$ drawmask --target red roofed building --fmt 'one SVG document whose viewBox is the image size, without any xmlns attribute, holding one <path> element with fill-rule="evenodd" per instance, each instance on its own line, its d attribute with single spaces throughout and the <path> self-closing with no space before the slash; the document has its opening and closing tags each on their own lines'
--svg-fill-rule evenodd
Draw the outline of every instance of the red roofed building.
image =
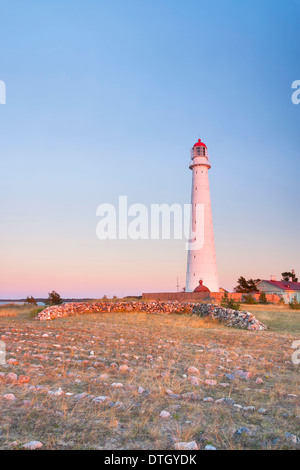
<svg viewBox="0 0 300 470">
<path fill-rule="evenodd" d="M 286 303 L 289 303 L 295 296 L 298 302 L 300 301 L 300 282 L 295 282 L 277 281 L 274 279 L 270 280 L 263 280 L 257 283 L 257 287 L 260 292 L 264 292 L 266 294 L 276 294 L 283 298 Z"/>
</svg>

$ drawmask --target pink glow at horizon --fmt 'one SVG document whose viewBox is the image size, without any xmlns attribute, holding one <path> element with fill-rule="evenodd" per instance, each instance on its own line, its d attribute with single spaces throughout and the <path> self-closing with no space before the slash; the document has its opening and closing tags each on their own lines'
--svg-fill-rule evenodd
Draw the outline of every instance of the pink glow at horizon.
<svg viewBox="0 0 300 470">
<path fill-rule="evenodd" d="M 64 298 L 76 298 L 85 297 L 100 298 L 104 295 L 111 296 L 139 295 L 143 292 L 176 292 L 177 275 L 181 289 L 185 284 L 186 258 L 185 241 L 111 241 L 101 242 L 97 239 L 90 246 L 75 253 L 64 249 L 55 250 L 55 258 L 50 254 L 42 256 L 35 250 L 24 252 L 20 249 L 20 254 L 12 259 L 8 258 L 2 266 L 0 277 L 1 293 L 1 298 L 23 298 L 30 294 L 36 297 L 47 297 L 48 292 L 55 290 Z M 286 267 L 297 268 L 294 264 L 292 259 L 284 261 L 278 270 L 279 262 L 272 255 L 272 250 L 257 249 L 250 258 L 242 243 L 220 247 L 216 242 L 220 282 L 220 286 L 230 290 L 236 285 L 237 278 L 241 275 L 254 278 L 258 277 L 268 279 L 272 273 L 279 277 Z M 246 266 L 241 269 L 242 264 Z"/>
</svg>

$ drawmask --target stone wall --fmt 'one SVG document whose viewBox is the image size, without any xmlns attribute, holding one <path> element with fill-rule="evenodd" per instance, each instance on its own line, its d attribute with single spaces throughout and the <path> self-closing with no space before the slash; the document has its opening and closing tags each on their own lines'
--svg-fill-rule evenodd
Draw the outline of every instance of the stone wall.
<svg viewBox="0 0 300 470">
<path fill-rule="evenodd" d="M 155 301 L 151 302 L 135 301 L 122 302 L 106 301 L 98 302 L 90 303 L 86 302 L 76 303 L 69 303 L 61 305 L 57 305 L 46 308 L 39 313 L 37 317 L 38 320 L 51 320 L 57 318 L 70 316 L 78 314 L 91 313 L 122 312 L 128 312 L 133 311 L 149 313 L 191 313 L 194 305 L 193 303 L 185 302 L 165 302 Z"/>
<path fill-rule="evenodd" d="M 156 301 L 152 302 L 135 301 L 125 302 L 112 302 L 106 302 L 82 303 L 71 303 L 53 306 L 46 308 L 38 314 L 37 319 L 43 321 L 52 320 L 58 318 L 71 316 L 79 314 L 90 313 L 123 312 L 128 312 L 135 311 L 139 312 L 163 314 L 176 313 L 191 313 L 202 316 L 209 316 L 222 322 L 229 326 L 252 330 L 263 330 L 267 328 L 261 323 L 249 312 L 240 312 L 220 307 L 217 305 L 175 301 L 171 302 Z"/>
<path fill-rule="evenodd" d="M 204 317 L 208 316 L 219 321 L 223 323 L 227 326 L 251 330 L 266 330 L 266 326 L 256 319 L 254 315 L 249 312 L 243 311 L 238 311 L 221 307 L 217 305 L 207 304 L 195 304 L 193 308 L 192 313 L 199 316 Z"/>
</svg>

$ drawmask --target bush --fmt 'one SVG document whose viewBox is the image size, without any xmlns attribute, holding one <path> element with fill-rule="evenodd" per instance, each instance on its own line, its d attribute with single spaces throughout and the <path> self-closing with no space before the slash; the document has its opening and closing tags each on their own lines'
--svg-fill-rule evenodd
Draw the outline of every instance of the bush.
<svg viewBox="0 0 300 470">
<path fill-rule="evenodd" d="M 262 292 L 259 297 L 259 303 L 262 304 L 268 304 L 267 298 L 265 293 L 263 292 Z"/>
<path fill-rule="evenodd" d="M 222 298 L 220 305 L 225 308 L 236 310 L 240 310 L 240 302 L 237 302 L 233 299 L 228 297 L 228 293 L 226 292 Z"/>
<path fill-rule="evenodd" d="M 300 310 L 300 302 L 298 302 L 296 297 L 294 297 L 289 303 L 289 308 L 290 308 L 294 310 Z"/>
<path fill-rule="evenodd" d="M 258 302 L 256 302 L 254 297 L 250 294 L 247 294 L 243 296 L 243 303 L 250 304 L 255 304 Z"/>
<path fill-rule="evenodd" d="M 37 315 L 47 307 L 39 307 L 37 308 L 32 310 L 31 313 L 33 315 Z"/>
</svg>

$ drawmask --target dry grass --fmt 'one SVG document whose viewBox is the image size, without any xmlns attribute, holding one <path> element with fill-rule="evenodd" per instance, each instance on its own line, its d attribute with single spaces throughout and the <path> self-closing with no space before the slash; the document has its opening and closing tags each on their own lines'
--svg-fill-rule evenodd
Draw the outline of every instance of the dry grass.
<svg viewBox="0 0 300 470">
<path fill-rule="evenodd" d="M 22 315 L 27 314 L 28 314 L 32 311 L 33 307 L 27 304 L 18 304 L 8 303 L 6 304 L 0 305 L 0 318 L 3 317 L 15 317 L 20 314 Z"/>
<path fill-rule="evenodd" d="M 1 317 L 0 332 L 7 347 L 7 358 L 17 358 L 19 365 L 8 365 L 0 370 L 30 376 L 29 386 L 17 386 L 0 383 L 0 395 L 13 392 L 18 400 L 11 403 L 0 398 L 0 445 L 2 449 L 15 448 L 31 440 L 40 440 L 47 449 L 173 449 L 174 439 L 187 441 L 196 440 L 200 447 L 210 443 L 221 449 L 293 448 L 293 444 L 284 440 L 285 431 L 299 434 L 299 402 L 288 394 L 299 394 L 299 367 L 291 363 L 293 334 L 288 331 L 299 327 L 298 317 L 286 316 L 281 320 L 283 332 L 279 332 L 280 324 L 273 316 L 276 312 L 260 311 L 257 315 L 261 320 L 263 315 L 275 331 L 253 332 L 228 329 L 206 319 L 184 315 L 162 315 L 135 313 L 90 314 L 47 322 L 34 321 L 29 309 L 23 312 L 19 309 L 12 318 Z M 175 395 L 193 391 L 201 397 L 211 396 L 214 400 L 228 396 L 242 406 L 255 406 L 255 412 L 240 411 L 231 405 L 169 397 L 166 389 L 171 389 Z M 65 393 L 77 394 L 83 392 L 96 396 L 108 395 L 112 403 L 122 402 L 122 408 L 105 404 L 96 404 L 88 397 L 78 401 Z M 253 372 L 250 380 L 228 380 L 224 373 L 232 373 L 236 368 Z M 199 386 L 192 385 L 186 376 L 189 365 L 199 368 L 201 382 Z M 252 435 L 237 437 L 233 431 L 243 426 L 249 428 Z M 126 374 L 110 366 L 114 363 L 128 365 L 130 369 Z M 65 394 L 53 398 L 48 392 L 57 390 L 60 386 Z M 158 416 L 162 410 L 170 411 L 172 418 L 165 420 Z M 205 379 L 217 380 L 217 386 L 205 385 Z M 124 388 L 112 388 L 111 383 L 121 382 Z M 260 408 L 267 408 L 267 414 L 263 415 L 256 412 Z M 40 390 L 31 390 L 30 385 L 43 386 Z M 263 384 L 255 384 L 256 377 L 263 378 Z M 140 395 L 137 391 L 139 385 L 146 391 Z M 225 382 L 229 384 L 225 389 L 220 384 Z M 94 357 L 89 356 L 94 350 Z"/>
<path fill-rule="evenodd" d="M 272 305 L 266 305 L 262 306 L 254 305 L 246 309 L 252 313 L 272 331 L 282 333 L 289 333 L 300 336 L 300 311 L 288 309 L 286 306 L 280 306 L 283 308 L 276 309 L 276 306 Z"/>
</svg>

